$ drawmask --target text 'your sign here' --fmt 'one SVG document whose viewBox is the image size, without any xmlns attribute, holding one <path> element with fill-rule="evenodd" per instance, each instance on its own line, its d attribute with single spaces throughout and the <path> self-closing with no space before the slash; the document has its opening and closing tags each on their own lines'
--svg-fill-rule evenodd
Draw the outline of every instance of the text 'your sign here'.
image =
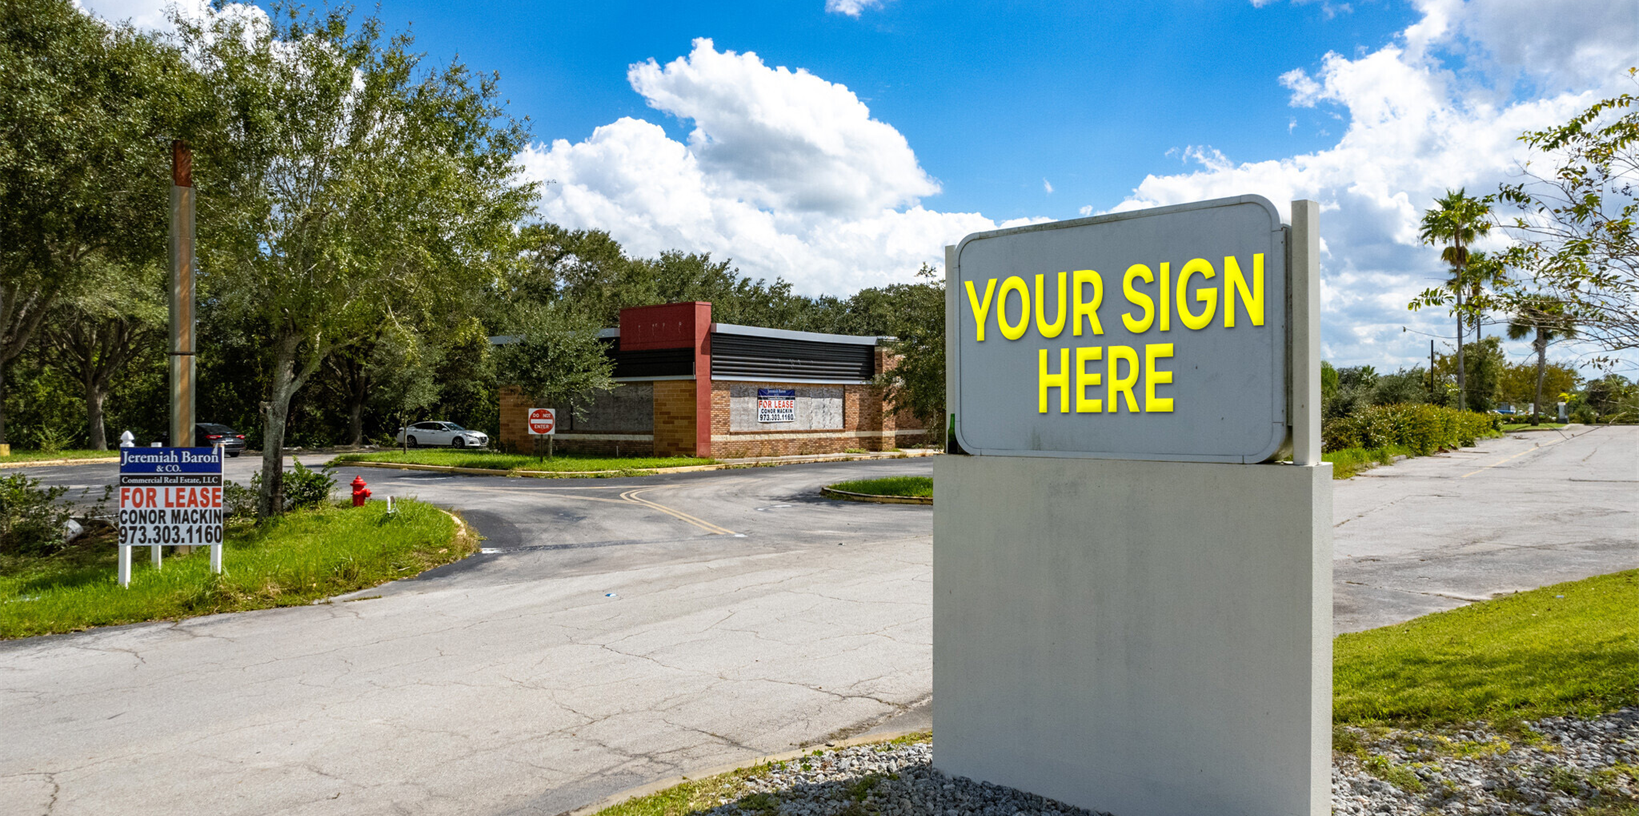
<svg viewBox="0 0 1639 816">
<path fill-rule="evenodd" d="M 963 282 L 973 322 L 965 327 L 978 343 L 1018 341 L 1033 330 L 1041 339 L 1058 340 L 1058 349 L 1038 349 L 1037 374 L 1038 412 L 1070 414 L 1169 413 L 1175 411 L 1174 375 L 1179 366 L 1172 337 L 1218 325 L 1225 329 L 1256 330 L 1265 326 L 1265 254 L 1256 252 L 1246 259 L 1227 254 L 1219 260 L 1195 258 L 1176 266 L 1170 261 L 1131 264 L 1117 278 L 1120 290 L 1109 293 L 1104 273 L 1091 269 L 1034 274 L 1033 283 L 1020 276 Z M 1118 320 L 1128 333 L 1143 341 L 1129 344 L 1100 344 L 1097 340 L 1111 320 Z"/>
</svg>

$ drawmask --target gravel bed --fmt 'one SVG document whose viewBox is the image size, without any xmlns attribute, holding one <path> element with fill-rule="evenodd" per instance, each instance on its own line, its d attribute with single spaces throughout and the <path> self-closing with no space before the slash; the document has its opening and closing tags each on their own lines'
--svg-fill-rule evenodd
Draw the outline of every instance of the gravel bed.
<svg viewBox="0 0 1639 816">
<path fill-rule="evenodd" d="M 1618 814 L 1635 813 L 1639 802 L 1639 709 L 1630 708 L 1595 719 L 1554 717 L 1530 722 L 1504 733 L 1482 723 L 1433 733 L 1413 730 L 1370 731 L 1348 727 L 1342 739 L 1358 742 L 1349 752 L 1334 752 L 1333 809 L 1335 814 L 1388 814 L 1392 816 L 1420 816 L 1424 813 L 1545 816 L 1586 812 Z"/>
<path fill-rule="evenodd" d="M 1639 709 L 1630 708 L 1595 719 L 1551 718 L 1527 723 L 1503 733 L 1481 723 L 1437 731 L 1344 728 L 1338 738 L 1347 750 L 1333 751 L 1333 813 L 1402 816 L 1490 814 L 1625 816 L 1639 807 Z M 1066 816 L 1091 816 L 1092 812 L 1005 787 L 945 776 L 931 767 L 932 745 L 925 743 L 872 745 L 830 750 L 768 766 L 743 781 L 733 797 L 721 797 L 709 816 Z"/>
</svg>

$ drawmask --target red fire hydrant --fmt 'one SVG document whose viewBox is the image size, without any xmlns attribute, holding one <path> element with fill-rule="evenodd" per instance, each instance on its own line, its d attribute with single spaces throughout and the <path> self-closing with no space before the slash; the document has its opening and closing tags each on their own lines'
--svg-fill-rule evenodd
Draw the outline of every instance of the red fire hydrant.
<svg viewBox="0 0 1639 816">
<path fill-rule="evenodd" d="M 356 476 L 351 484 L 352 490 L 353 507 L 363 507 L 373 493 L 367 488 L 367 483 L 363 480 L 362 476 Z"/>
</svg>

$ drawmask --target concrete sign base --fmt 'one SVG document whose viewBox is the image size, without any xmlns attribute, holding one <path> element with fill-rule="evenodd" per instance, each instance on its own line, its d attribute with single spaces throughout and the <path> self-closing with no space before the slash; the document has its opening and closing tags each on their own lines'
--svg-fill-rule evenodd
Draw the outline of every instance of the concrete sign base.
<svg viewBox="0 0 1639 816">
<path fill-rule="evenodd" d="M 1321 816 L 1330 812 L 1331 633 L 1331 466 L 1247 465 L 947 455 L 935 463 L 933 648 L 935 764 L 945 773 L 1006 785 L 1119 816 Z"/>
</svg>

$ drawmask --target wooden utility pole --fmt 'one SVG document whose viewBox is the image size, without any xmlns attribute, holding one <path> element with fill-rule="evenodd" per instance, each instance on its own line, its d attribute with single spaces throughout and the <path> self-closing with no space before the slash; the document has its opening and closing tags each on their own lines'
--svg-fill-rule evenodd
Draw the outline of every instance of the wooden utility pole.
<svg viewBox="0 0 1639 816">
<path fill-rule="evenodd" d="M 190 447 L 194 445 L 195 403 L 195 203 L 191 175 L 192 154 L 182 140 L 173 140 L 172 145 L 173 173 L 170 197 L 170 270 L 168 292 L 170 326 L 169 369 L 170 395 L 170 425 L 169 444 L 174 447 Z"/>
</svg>

